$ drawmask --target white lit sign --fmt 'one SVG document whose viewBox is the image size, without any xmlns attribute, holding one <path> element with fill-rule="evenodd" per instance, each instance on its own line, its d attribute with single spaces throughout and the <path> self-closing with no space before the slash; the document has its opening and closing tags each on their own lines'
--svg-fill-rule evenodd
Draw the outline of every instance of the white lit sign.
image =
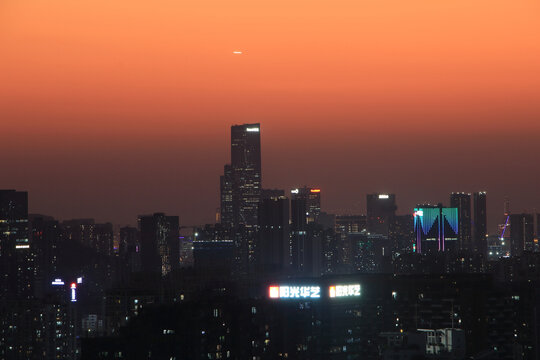
<svg viewBox="0 0 540 360">
<path fill-rule="evenodd" d="M 270 286 L 268 289 L 269 298 L 274 299 L 279 299 L 277 298 L 286 299 L 299 299 L 320 298 L 320 286 L 286 286 Z"/>
<path fill-rule="evenodd" d="M 352 284 L 348 285 L 333 285 L 329 287 L 329 297 L 331 298 L 342 297 L 357 297 L 361 295 L 361 286 L 358 284 Z"/>
<path fill-rule="evenodd" d="M 257 127 L 253 127 L 255 128 L 246 128 L 246 131 L 249 132 L 259 132 L 259 128 Z"/>
<path fill-rule="evenodd" d="M 82 284 L 83 280 L 83 278 L 82 277 L 78 277 L 77 280 L 77 284 Z"/>
<path fill-rule="evenodd" d="M 298 194 L 299 193 L 299 189 L 292 189 L 291 192 L 293 194 Z"/>
<path fill-rule="evenodd" d="M 71 285 L 71 302 L 75 302 L 77 301 L 76 296 L 76 285 L 77 284 L 73 283 Z"/>
<path fill-rule="evenodd" d="M 381 194 L 377 196 L 379 197 L 377 198 L 382 199 L 389 199 L 389 195 L 385 194 Z"/>
<path fill-rule="evenodd" d="M 64 285 L 64 281 L 63 283 L 62 279 L 55 279 L 51 284 L 56 286 L 59 285 Z"/>
<path fill-rule="evenodd" d="M 419 210 L 415 212 L 414 215 L 415 216 L 423 217 L 423 210 Z"/>
<path fill-rule="evenodd" d="M 27 244 L 23 245 L 16 245 L 15 248 L 18 249 L 27 249 L 31 246 Z"/>
</svg>

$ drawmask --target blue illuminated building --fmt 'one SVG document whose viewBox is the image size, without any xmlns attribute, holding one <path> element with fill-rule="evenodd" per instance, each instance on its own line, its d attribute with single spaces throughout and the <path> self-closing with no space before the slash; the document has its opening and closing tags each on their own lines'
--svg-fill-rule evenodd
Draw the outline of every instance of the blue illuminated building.
<svg viewBox="0 0 540 360">
<path fill-rule="evenodd" d="M 445 251 L 454 251 L 458 250 L 457 242 L 459 222 L 458 209 L 445 207 L 440 204 L 436 206 L 428 205 L 421 205 L 414 209 L 414 226 L 416 237 L 416 244 L 415 251 L 418 253 L 427 253 Z"/>
</svg>

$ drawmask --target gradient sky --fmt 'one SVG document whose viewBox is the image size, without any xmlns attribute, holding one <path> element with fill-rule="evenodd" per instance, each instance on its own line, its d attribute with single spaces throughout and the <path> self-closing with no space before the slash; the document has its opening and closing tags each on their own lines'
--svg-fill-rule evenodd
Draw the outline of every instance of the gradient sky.
<svg viewBox="0 0 540 360">
<path fill-rule="evenodd" d="M 261 122 L 264 188 L 288 188 L 305 183 L 323 188 L 323 210 L 344 213 L 364 212 L 366 192 L 396 192 L 399 213 L 407 213 L 417 202 L 448 202 L 449 192 L 488 190 L 490 231 L 501 220 L 504 196 L 509 196 L 514 213 L 540 208 L 540 2 L 534 0 L 168 0 L 148 1 L 126 0 L 1 0 L 0 5 L 0 187 L 30 191 L 30 210 L 62 218 L 89 217 L 121 224 L 134 223 L 138 214 L 162 211 L 180 215 L 183 225 L 212 222 L 219 203 L 219 176 L 229 157 L 229 128 L 232 123 Z"/>
</svg>

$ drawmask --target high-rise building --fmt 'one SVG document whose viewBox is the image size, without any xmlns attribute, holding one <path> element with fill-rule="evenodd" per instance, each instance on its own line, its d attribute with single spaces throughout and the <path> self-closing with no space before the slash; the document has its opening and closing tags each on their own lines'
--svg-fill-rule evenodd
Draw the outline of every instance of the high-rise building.
<svg viewBox="0 0 540 360">
<path fill-rule="evenodd" d="M 388 236 L 390 223 L 395 215 L 397 208 L 394 194 L 367 194 L 367 228 L 368 232 Z"/>
<path fill-rule="evenodd" d="M 33 256 L 30 247 L 28 213 L 28 193 L 12 190 L 0 190 L 0 268 L 2 276 L 0 278 L 0 298 L 7 298 L 12 297 L 20 299 L 29 299 L 32 295 L 33 267 L 34 269 Z"/>
<path fill-rule="evenodd" d="M 140 234 L 137 228 L 128 226 L 120 228 L 120 234 L 118 254 L 122 260 L 122 264 L 123 268 L 127 273 L 138 272 L 141 270 L 140 257 Z"/>
<path fill-rule="evenodd" d="M 511 256 L 522 256 L 525 251 L 533 251 L 534 247 L 534 218 L 533 214 L 527 214 L 524 213 L 520 214 L 510 214 L 510 230 Z"/>
<path fill-rule="evenodd" d="M 457 245 L 457 238 L 459 231 L 458 212 L 458 208 L 447 208 L 440 204 L 436 206 L 428 205 L 419 205 L 414 210 L 414 226 L 416 237 L 416 243 L 415 252 L 420 253 L 432 253 L 442 251 L 454 251 L 458 250 Z"/>
<path fill-rule="evenodd" d="M 265 196 L 261 201 L 259 208 L 259 236 L 257 248 L 259 269 L 264 272 L 277 273 L 282 271 L 288 268 L 290 263 L 289 224 L 289 199 L 282 195 L 283 190 L 279 196 L 279 192 L 274 194 L 278 196 Z M 267 191 L 264 195 L 268 195 Z"/>
<path fill-rule="evenodd" d="M 233 183 L 232 170 L 231 165 L 228 164 L 224 166 L 224 174 L 220 178 L 220 195 L 221 199 L 220 214 L 220 220 L 222 224 L 228 227 L 232 227 L 234 223 L 233 206 Z"/>
<path fill-rule="evenodd" d="M 450 207 L 457 208 L 458 212 L 458 248 L 461 250 L 475 250 L 472 243 L 471 222 L 472 222 L 471 215 L 471 194 L 462 192 L 455 192 L 450 195 Z"/>
<path fill-rule="evenodd" d="M 306 267 L 310 257 L 309 252 L 309 240 L 307 234 L 307 214 L 306 212 L 307 202 L 305 198 L 300 197 L 291 199 L 291 215 L 290 230 L 291 264 L 292 268 L 297 272 L 302 273 Z"/>
<path fill-rule="evenodd" d="M 319 217 L 321 212 L 321 189 L 304 186 L 305 187 L 300 188 L 296 188 L 291 190 L 291 199 L 295 200 L 300 199 L 305 200 L 306 223 L 318 222 Z"/>
<path fill-rule="evenodd" d="M 256 243 L 256 233 L 258 222 L 258 208 L 261 198 L 261 183 L 262 179 L 261 164 L 260 124 L 231 125 L 231 163 L 224 166 L 224 173 L 220 180 L 221 203 L 220 210 L 220 221 L 224 226 L 229 227 L 234 234 L 235 250 L 235 272 L 244 273 L 249 270 L 255 261 Z"/>
<path fill-rule="evenodd" d="M 179 257 L 180 253 L 179 242 L 179 220 L 178 216 L 167 216 L 163 213 L 156 213 L 152 215 L 140 216 L 139 222 L 141 241 L 141 259 L 142 271 L 150 273 L 159 273 L 163 276 L 168 274 L 171 271 L 179 268 Z"/>
<path fill-rule="evenodd" d="M 290 242 L 291 260 L 291 267 L 293 272 L 298 275 L 319 276 L 322 270 L 322 263 L 323 251 L 322 247 L 324 235 L 320 225 L 315 222 L 309 222 L 310 217 L 309 204 L 310 200 L 309 196 L 297 196 L 296 189 L 293 189 L 291 193 L 292 197 L 291 202 Z"/>
<path fill-rule="evenodd" d="M 485 254 L 487 250 L 487 201 L 486 199 L 487 193 L 483 191 L 479 192 L 475 192 L 473 195 L 473 212 L 474 216 L 473 221 L 473 250 L 481 253 Z"/>
<path fill-rule="evenodd" d="M 335 232 L 345 234 L 353 232 L 360 232 L 367 229 L 367 220 L 365 215 L 337 215 L 335 222 Z"/>
<path fill-rule="evenodd" d="M 42 298 L 46 291 L 50 286 L 50 282 L 57 274 L 57 266 L 59 254 L 60 226 L 58 222 L 52 218 L 40 215 L 30 215 L 30 226 L 32 238 L 31 241 L 33 250 L 35 257 L 34 278 L 34 292 L 37 297 Z"/>
<path fill-rule="evenodd" d="M 232 185 L 232 203 L 233 225 L 236 226 L 241 224 L 249 228 L 257 225 L 258 207 L 260 200 L 262 176 L 261 169 L 260 124 L 244 124 L 231 126 L 231 163 Z"/>
<path fill-rule="evenodd" d="M 392 244 L 395 251 L 399 253 L 409 253 L 413 252 L 413 248 L 415 243 L 414 222 L 412 215 L 396 215 L 391 223 L 389 233 L 389 238 Z"/>
</svg>

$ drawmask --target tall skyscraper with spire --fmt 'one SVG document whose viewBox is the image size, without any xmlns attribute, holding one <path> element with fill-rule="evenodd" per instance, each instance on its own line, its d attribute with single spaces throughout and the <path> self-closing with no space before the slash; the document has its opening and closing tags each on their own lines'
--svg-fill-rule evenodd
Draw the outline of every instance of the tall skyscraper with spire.
<svg viewBox="0 0 540 360">
<path fill-rule="evenodd" d="M 221 217 L 223 223 L 232 227 L 236 227 L 242 225 L 248 228 L 257 226 L 258 206 L 260 201 L 261 191 L 261 182 L 262 178 L 261 167 L 260 124 L 253 124 L 233 125 L 231 128 L 231 164 L 225 166 L 225 170 L 221 180 Z"/>
<path fill-rule="evenodd" d="M 231 163 L 224 166 L 224 173 L 221 177 L 220 182 L 221 203 L 220 208 L 221 222 L 231 233 L 235 240 L 234 271 L 238 273 L 246 273 L 251 269 L 255 262 L 257 242 L 256 231 L 259 224 L 258 218 L 261 199 L 261 182 L 262 178 L 261 165 L 260 123 L 231 126 Z"/>
</svg>

